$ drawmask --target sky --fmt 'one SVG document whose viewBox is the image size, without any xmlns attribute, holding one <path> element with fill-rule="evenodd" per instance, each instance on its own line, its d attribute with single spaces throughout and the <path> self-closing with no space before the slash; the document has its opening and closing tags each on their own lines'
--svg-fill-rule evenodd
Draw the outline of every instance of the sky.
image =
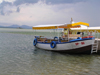
<svg viewBox="0 0 100 75">
<path fill-rule="evenodd" d="M 21 25 L 25 25 L 32 26 L 36 25 L 53 24 L 61 24 L 70 23 L 71 18 L 73 18 L 74 22 L 81 22 L 79 21 L 89 23 L 91 27 L 96 26 L 100 26 L 100 0 L 0 0 L 0 25 L 5 26 L 13 25 L 14 24 Z"/>
</svg>

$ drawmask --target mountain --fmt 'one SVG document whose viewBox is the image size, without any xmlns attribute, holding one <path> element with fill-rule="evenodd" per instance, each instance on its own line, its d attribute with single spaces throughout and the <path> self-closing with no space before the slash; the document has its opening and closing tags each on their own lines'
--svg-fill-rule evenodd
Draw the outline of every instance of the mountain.
<svg viewBox="0 0 100 75">
<path fill-rule="evenodd" d="M 32 29 L 32 27 L 31 26 L 23 25 L 19 27 L 22 27 L 20 28 L 28 29 Z"/>
<path fill-rule="evenodd" d="M 12 25 L 10 26 L 0 26 L 0 28 L 15 28 L 26 29 L 32 29 L 32 27 L 31 26 L 23 25 L 22 26 L 18 25 Z"/>
<path fill-rule="evenodd" d="M 21 26 L 18 25 L 13 25 L 9 26 L 6 27 L 10 28 L 17 28 Z"/>
<path fill-rule="evenodd" d="M 0 26 L 0 28 L 4 28 L 4 26 Z"/>
</svg>

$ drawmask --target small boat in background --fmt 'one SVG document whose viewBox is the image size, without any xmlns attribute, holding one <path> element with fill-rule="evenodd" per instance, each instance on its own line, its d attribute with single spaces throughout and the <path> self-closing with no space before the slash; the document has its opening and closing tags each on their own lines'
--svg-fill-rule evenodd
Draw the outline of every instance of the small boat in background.
<svg viewBox="0 0 100 75">
<path fill-rule="evenodd" d="M 69 24 L 63 24 L 47 25 L 39 25 L 31 27 L 34 29 L 32 30 L 49 30 L 50 32 L 50 29 L 55 31 L 56 30 L 60 30 L 61 28 L 62 32 L 61 33 L 57 33 L 58 35 L 59 36 L 54 36 L 51 38 L 44 36 L 35 36 L 35 39 L 33 41 L 33 45 L 38 48 L 46 50 L 61 52 L 71 53 L 71 54 L 75 53 L 73 54 L 80 53 L 91 53 L 92 45 L 94 44 L 95 38 L 95 37 L 88 35 L 86 35 L 78 30 L 77 33 L 72 32 L 71 29 L 72 28 L 80 28 L 81 25 L 89 27 L 89 24 L 84 22 L 78 22 L 74 23 L 72 22 Z M 80 33 L 81 34 L 77 34 L 79 31 Z"/>
</svg>

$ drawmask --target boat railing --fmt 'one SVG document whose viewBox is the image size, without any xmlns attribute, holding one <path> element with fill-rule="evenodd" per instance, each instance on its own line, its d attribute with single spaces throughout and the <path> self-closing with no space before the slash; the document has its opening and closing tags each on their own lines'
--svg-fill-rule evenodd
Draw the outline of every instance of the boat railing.
<svg viewBox="0 0 100 75">
<path fill-rule="evenodd" d="M 76 38 L 81 37 L 81 35 L 79 34 L 69 34 L 69 39 L 78 39 Z"/>
<path fill-rule="evenodd" d="M 59 40 L 52 39 L 42 38 L 38 38 L 37 41 L 39 42 L 50 43 L 53 41 L 57 41 Z"/>
<path fill-rule="evenodd" d="M 65 38 L 57 37 L 58 36 L 51 38 L 50 38 L 42 36 L 35 36 L 35 38 L 36 38 L 38 42 L 47 43 L 51 43 L 52 41 L 61 42 L 67 42 L 69 41 Z"/>
<path fill-rule="evenodd" d="M 39 36 L 35 36 L 36 39 L 37 37 L 37 41 L 40 42 L 47 43 L 51 43 L 52 41 L 59 42 L 69 42 L 71 40 L 77 39 L 76 40 L 80 38 L 83 39 L 89 38 L 93 38 L 93 36 L 91 35 L 85 35 L 85 36 L 81 34 L 69 34 L 69 36 L 66 36 L 62 37 L 64 36 L 58 37 L 57 36 L 50 38 L 51 37 Z"/>
</svg>

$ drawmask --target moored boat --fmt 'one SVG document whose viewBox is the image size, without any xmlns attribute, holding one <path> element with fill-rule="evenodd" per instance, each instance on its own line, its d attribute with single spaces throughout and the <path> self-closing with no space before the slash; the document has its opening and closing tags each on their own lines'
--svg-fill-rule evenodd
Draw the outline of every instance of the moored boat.
<svg viewBox="0 0 100 75">
<path fill-rule="evenodd" d="M 55 29 L 53 30 L 58 30 L 62 29 L 62 32 L 57 34 L 59 35 L 57 36 L 55 36 L 51 38 L 44 36 L 35 36 L 35 39 L 33 41 L 33 45 L 38 48 L 46 50 L 61 52 L 72 53 L 91 53 L 92 44 L 94 44 L 95 38 L 95 37 L 89 35 L 87 36 L 82 33 L 78 34 L 74 34 L 71 32 L 71 28 L 79 28 L 81 24 L 82 25 L 87 26 L 88 28 L 89 24 L 88 23 L 82 22 L 76 22 L 78 23 L 65 24 L 61 24 L 57 25 L 59 24 L 51 25 L 41 25 L 33 26 L 33 29 L 36 30 L 50 30 Z"/>
</svg>

